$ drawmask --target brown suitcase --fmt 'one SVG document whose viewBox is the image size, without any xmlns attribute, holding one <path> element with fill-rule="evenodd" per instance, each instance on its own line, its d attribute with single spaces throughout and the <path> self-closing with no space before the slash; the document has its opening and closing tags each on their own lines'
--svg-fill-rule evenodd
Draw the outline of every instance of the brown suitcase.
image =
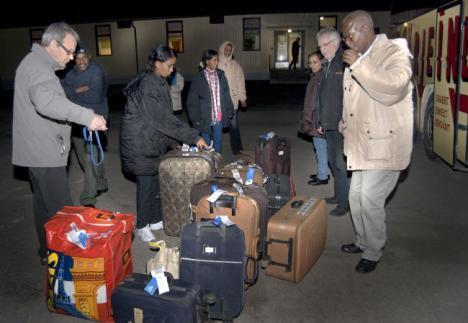
<svg viewBox="0 0 468 323">
<path fill-rule="evenodd" d="M 159 166 L 160 195 L 162 216 L 165 233 L 170 236 L 179 236 L 181 231 L 185 225 L 192 222 L 190 208 L 190 192 L 193 185 L 206 179 L 215 173 L 219 168 L 222 162 L 222 158 L 220 154 L 214 151 L 183 151 L 175 149 L 162 156 Z"/>
<path fill-rule="evenodd" d="M 271 217 L 268 223 L 267 236 L 268 240 L 263 265 L 266 266 L 266 274 L 278 278 L 295 282 L 300 282 L 318 259 L 324 250 L 326 240 L 327 224 L 327 211 L 325 202 L 321 199 L 303 196 L 296 196 Z"/>
<path fill-rule="evenodd" d="M 263 170 L 264 173 L 268 175 L 279 174 L 283 174 L 290 175 L 291 159 L 291 149 L 289 140 L 285 137 L 280 137 L 276 135 L 270 137 L 270 133 L 266 135 L 262 135 L 257 138 L 255 150 L 255 163 L 259 165 Z"/>
<path fill-rule="evenodd" d="M 257 202 L 251 197 L 230 192 L 230 193 L 221 195 L 216 202 L 212 203 L 206 200 L 211 194 L 203 196 L 198 202 L 193 210 L 195 211 L 195 221 L 199 222 L 208 219 L 213 219 L 221 215 L 227 215 L 232 222 L 233 222 L 243 231 L 245 239 L 245 253 L 248 259 L 246 281 L 249 285 L 253 285 L 256 281 L 258 277 L 258 247 L 260 236 L 260 211 Z"/>
<path fill-rule="evenodd" d="M 263 187 L 266 181 L 266 177 L 262 170 L 260 166 L 248 162 L 244 160 L 238 160 L 226 165 L 220 170 L 220 174 L 224 176 L 230 177 L 235 179 L 242 184 L 249 185 L 254 184 Z M 249 170 L 254 174 L 251 179 L 247 179 Z"/>
<path fill-rule="evenodd" d="M 190 201 L 193 213 L 196 214 L 196 208 L 199 201 L 203 198 L 212 193 L 212 186 L 225 191 L 242 195 L 247 195 L 256 201 L 259 212 L 260 238 L 258 246 L 258 251 L 260 259 L 264 251 L 264 243 L 266 236 L 267 223 L 270 215 L 268 207 L 268 197 L 265 188 L 258 186 L 254 184 L 250 185 L 242 185 L 233 178 L 216 174 L 208 179 L 199 183 L 195 184 L 192 188 L 190 195 Z"/>
</svg>

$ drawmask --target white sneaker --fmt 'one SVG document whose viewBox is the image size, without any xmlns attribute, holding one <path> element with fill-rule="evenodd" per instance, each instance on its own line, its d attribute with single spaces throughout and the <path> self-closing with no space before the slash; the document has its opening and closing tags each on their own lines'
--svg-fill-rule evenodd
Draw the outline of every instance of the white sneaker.
<svg viewBox="0 0 468 323">
<path fill-rule="evenodd" d="M 148 225 L 144 227 L 139 229 L 136 229 L 136 234 L 140 237 L 143 242 L 146 242 L 155 241 L 156 239 L 152 232 L 151 231 L 149 226 Z"/>
<path fill-rule="evenodd" d="M 150 230 L 155 231 L 163 229 L 163 221 L 158 221 L 160 222 L 154 223 L 149 225 L 150 229 Z"/>
</svg>

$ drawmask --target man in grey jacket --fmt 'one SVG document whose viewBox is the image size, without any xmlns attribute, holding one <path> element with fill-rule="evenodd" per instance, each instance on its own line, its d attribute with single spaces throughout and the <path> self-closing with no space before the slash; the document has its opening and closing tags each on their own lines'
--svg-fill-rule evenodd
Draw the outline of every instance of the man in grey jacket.
<svg viewBox="0 0 468 323">
<path fill-rule="evenodd" d="M 33 191 L 33 204 L 36 229 L 39 240 L 39 255 L 43 264 L 46 260 L 46 248 L 44 224 L 51 216 L 65 205 L 73 205 L 68 184 L 66 168 L 70 146 L 70 121 L 88 126 L 92 130 L 106 130 L 106 120 L 101 116 L 68 100 L 58 78 L 55 74 L 56 70 L 64 69 L 65 65 L 73 58 L 79 36 L 70 26 L 63 22 L 50 25 L 43 34 L 41 44 L 34 44 L 30 52 L 21 62 L 16 71 L 14 94 L 12 163 L 17 166 L 27 167 Z"/>
</svg>

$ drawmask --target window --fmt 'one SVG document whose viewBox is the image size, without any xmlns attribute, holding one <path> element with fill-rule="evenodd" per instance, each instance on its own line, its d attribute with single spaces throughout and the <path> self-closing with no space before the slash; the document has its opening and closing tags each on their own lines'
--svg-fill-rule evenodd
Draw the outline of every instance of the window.
<svg viewBox="0 0 468 323">
<path fill-rule="evenodd" d="M 337 29 L 337 16 L 335 15 L 331 16 L 320 16 L 319 19 L 319 30 L 326 27 L 332 27 L 336 29 Z"/>
<path fill-rule="evenodd" d="M 177 53 L 183 53 L 184 51 L 183 32 L 183 21 L 179 20 L 180 21 L 166 21 L 167 45 Z"/>
<path fill-rule="evenodd" d="M 96 25 L 95 27 L 96 43 L 97 52 L 97 56 L 111 56 L 112 54 L 112 49 L 111 30 L 111 26 L 112 25 L 109 24 L 105 25 Z"/>
<path fill-rule="evenodd" d="M 243 51 L 257 51 L 261 50 L 260 42 L 261 38 L 261 24 L 260 17 L 253 18 L 243 18 Z"/>
<path fill-rule="evenodd" d="M 44 29 L 31 29 L 29 30 L 31 46 L 33 43 L 37 43 L 40 44 L 42 39 L 42 35 L 44 31 Z"/>
</svg>

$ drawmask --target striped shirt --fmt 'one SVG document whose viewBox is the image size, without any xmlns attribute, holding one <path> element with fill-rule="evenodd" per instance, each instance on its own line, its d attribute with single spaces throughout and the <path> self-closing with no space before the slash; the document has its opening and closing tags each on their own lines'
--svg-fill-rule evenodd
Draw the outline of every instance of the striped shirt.
<svg viewBox="0 0 468 323">
<path fill-rule="evenodd" d="M 204 70 L 205 77 L 209 85 L 210 92 L 211 96 L 212 107 L 211 114 L 213 123 L 221 122 L 222 118 L 221 106 L 220 99 L 220 88 L 218 75 L 216 70 L 211 71 L 206 68 Z"/>
</svg>

